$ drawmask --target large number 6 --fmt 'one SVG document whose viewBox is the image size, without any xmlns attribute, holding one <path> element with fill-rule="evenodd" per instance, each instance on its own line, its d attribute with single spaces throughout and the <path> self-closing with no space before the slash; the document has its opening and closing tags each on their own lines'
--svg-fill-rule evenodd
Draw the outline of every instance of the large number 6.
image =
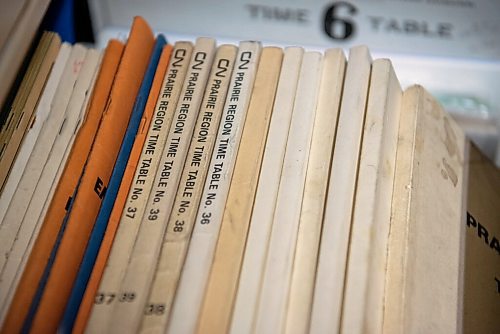
<svg viewBox="0 0 500 334">
<path fill-rule="evenodd" d="M 355 26 L 353 22 L 347 18 L 342 18 L 338 16 L 338 11 L 343 8 L 347 9 L 348 14 L 352 16 L 357 13 L 357 8 L 353 5 L 347 2 L 340 1 L 332 4 L 326 11 L 324 17 L 324 29 L 326 34 L 330 37 L 337 40 L 344 40 L 349 39 L 355 30 Z"/>
</svg>

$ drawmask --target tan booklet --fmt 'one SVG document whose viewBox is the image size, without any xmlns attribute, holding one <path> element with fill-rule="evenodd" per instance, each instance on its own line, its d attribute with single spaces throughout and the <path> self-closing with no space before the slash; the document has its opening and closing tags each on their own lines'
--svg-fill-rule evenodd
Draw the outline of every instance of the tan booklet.
<svg viewBox="0 0 500 334">
<path fill-rule="evenodd" d="M 236 63 L 231 79 L 229 90 L 224 107 L 221 123 L 219 127 L 216 142 L 209 169 L 209 174 L 207 178 L 195 224 L 202 224 L 208 227 L 204 232 L 208 232 L 209 243 L 216 243 L 218 228 L 222 219 L 224 207 L 226 201 L 234 167 L 238 147 L 240 142 L 244 124 L 252 92 L 261 50 L 260 42 L 240 42 Z M 192 310 L 191 316 L 188 320 L 194 332 L 198 315 L 201 311 L 201 305 L 196 305 L 196 309 Z M 212 262 L 211 254 L 204 254 L 202 259 L 198 259 L 199 263 Z"/>
<path fill-rule="evenodd" d="M 29 65 L 17 90 L 15 97 L 12 102 L 9 109 L 3 108 L 2 113 L 8 113 L 6 116 L 5 121 L 2 125 L 0 133 L 0 159 L 3 158 L 3 154 L 5 151 L 5 147 L 11 139 L 11 136 L 19 121 L 22 115 L 22 110 L 31 91 L 34 87 L 38 71 L 39 71 L 50 45 L 53 37 L 60 43 L 60 39 L 57 34 L 49 32 L 44 32 L 39 41 L 36 49 L 31 58 Z"/>
<path fill-rule="evenodd" d="M 81 67 L 86 55 L 87 49 L 80 45 L 74 45 L 66 65 L 51 107 L 51 111 L 44 124 L 37 139 L 22 176 L 12 198 L 0 228 L 0 253 L 4 254 L 9 253 L 17 237 L 23 218 L 28 206 L 58 132 L 56 129 L 60 129 L 63 122 L 67 106 L 71 97 L 75 83 L 78 77 Z M 0 257 L 0 265 L 3 273 L 6 257 Z"/>
<path fill-rule="evenodd" d="M 341 333 L 382 333 L 387 247 L 391 214 L 391 200 L 392 196 L 402 91 L 391 64 L 386 58 L 373 61 L 372 67 L 368 100 L 359 167 L 358 180 L 353 213 L 345 282 L 342 312 Z"/>
<path fill-rule="evenodd" d="M 383 328 L 383 333 L 455 333 L 461 331 L 460 327 L 462 315 L 461 277 L 462 268 L 461 253 L 462 239 L 465 226 L 465 196 L 466 184 L 465 179 L 466 140 L 463 132 L 454 121 L 421 86 L 412 86 L 404 92 L 400 120 L 389 241 L 387 275 L 385 293 Z"/>
<path fill-rule="evenodd" d="M 27 151 L 31 152 L 34 145 L 39 134 L 45 119 L 48 115 L 50 111 L 50 107 L 67 61 L 71 52 L 71 45 L 64 43 L 61 48 L 57 57 L 54 63 L 53 68 L 39 102 L 35 113 L 35 117 L 32 126 L 28 132 L 24 141 L 20 149 L 21 151 L 13 166 L 16 167 L 21 156 L 26 156 L 25 165 L 30 155 Z M 2 323 L 8 309 L 9 304 L 6 300 L 7 296 L 10 292 L 9 283 L 1 281 L 0 284 L 0 302 Z M 16 175 L 18 181 L 21 179 L 23 169 L 19 168 L 14 170 L 19 171 L 19 174 L 15 173 L 11 173 L 9 180 Z M 10 203 L 11 197 L 7 197 L 5 192 L 1 195 L 0 203 Z M 17 188 L 17 183 L 12 189 L 12 196 Z M 2 212 L 5 214 L 6 210 Z M 2 228 L 0 225 L 0 232 Z"/>
<path fill-rule="evenodd" d="M 190 246 L 184 267 L 185 270 L 195 270 L 196 274 L 190 274 L 186 279 L 182 278 L 179 289 L 184 290 L 188 299 L 176 297 L 167 331 L 172 333 L 183 332 L 195 332 L 207 279 L 209 273 L 224 207 L 236 157 L 237 146 L 240 141 L 243 125 L 250 98 L 261 48 L 260 43 L 256 42 L 240 42 L 239 47 L 223 110 L 215 144 L 196 219 Z M 189 285 L 183 288 L 182 284 Z M 176 312 L 181 313 L 179 317 Z M 180 302 L 179 306 L 175 305 Z M 232 145 L 228 145 L 231 141 Z M 182 302 L 190 300 L 186 303 Z"/>
<path fill-rule="evenodd" d="M 159 98 L 156 104 L 154 115 L 148 133 L 126 201 L 115 237 L 96 296 L 96 302 L 93 307 L 87 325 L 87 331 L 91 332 L 104 331 L 110 320 L 113 308 L 117 300 L 118 291 L 128 263 L 139 228 L 146 203 L 156 172 L 178 100 L 181 92 L 192 50 L 192 44 L 188 42 L 177 42 L 174 47 L 163 83 Z"/>
<path fill-rule="evenodd" d="M 329 175 L 341 98 L 346 62 L 345 55 L 341 49 L 330 49 L 325 51 L 315 119 L 311 143 L 309 162 L 308 162 L 296 244 L 284 331 L 288 333 L 304 333 L 308 331 L 309 325 L 320 237 Z"/>
<path fill-rule="evenodd" d="M 211 271 L 207 285 L 207 288 L 198 326 L 198 333 L 214 332 L 226 333 L 229 329 L 234 302 L 250 219 L 268 130 L 273 108 L 276 90 L 283 58 L 283 52 L 280 48 L 272 47 L 264 47 L 261 53 L 251 97 L 238 150 L 233 174 L 225 207 Z"/>
<path fill-rule="evenodd" d="M 319 252 L 318 264 L 311 318 L 311 333 L 339 331 L 344 283 L 344 278 L 349 239 L 351 216 L 353 208 L 360 150 L 370 76 L 371 58 L 367 48 L 363 46 L 350 49 L 346 71 L 340 111 L 335 142 L 335 152 L 333 156 Z"/>
<path fill-rule="evenodd" d="M 464 298 L 463 327 L 463 333 L 493 333 L 500 328 L 500 318 L 497 313 L 500 308 L 500 178 L 500 169 L 485 157 L 473 144 L 470 144 L 468 173 L 467 210 L 465 238 L 465 260 L 464 269 L 465 273 L 463 294 Z"/>
<path fill-rule="evenodd" d="M 11 107 L 8 118 L 2 128 L 0 135 L 0 159 L 5 161 L 0 161 L 0 189 L 2 189 L 9 170 L 14 159 L 25 132 L 45 83 L 50 72 L 51 67 L 56 57 L 61 44 L 60 38 L 56 33 L 48 32 L 44 32 L 33 56 Z M 10 119 L 12 114 L 17 114 L 17 119 Z"/>
<path fill-rule="evenodd" d="M 268 249 L 262 279 L 262 284 L 255 322 L 255 331 L 260 333 L 264 332 L 275 333 L 283 332 L 296 242 L 305 182 L 315 118 L 317 107 L 318 94 L 322 72 L 323 58 L 322 54 L 315 52 L 305 52 L 300 72 L 293 112 L 279 186 Z"/>
<path fill-rule="evenodd" d="M 159 164 L 152 186 L 142 221 L 126 271 L 120 286 L 118 302 L 114 307 L 108 331 L 120 333 L 127 330 L 135 331 L 139 329 L 142 317 L 156 269 L 163 238 L 171 211 L 196 121 L 215 52 L 215 39 L 201 37 L 197 39 L 191 58 L 186 77 Z"/>
<path fill-rule="evenodd" d="M 164 331 L 172 308 L 173 301 L 189 244 L 192 230 L 196 216 L 212 153 L 226 95 L 237 51 L 237 47 L 230 45 L 221 45 L 215 55 L 191 141 L 184 168 L 180 180 L 179 185 L 162 244 L 161 251 L 142 322 L 141 331 L 145 332 L 154 331 Z"/>
<path fill-rule="evenodd" d="M 5 121 L 2 125 L 2 129 L 0 133 L 0 141 L 1 147 L 0 154 L 0 158 L 3 157 L 4 149 L 9 142 L 12 135 L 21 117 L 23 108 L 30 93 L 30 91 L 33 87 L 36 79 L 37 73 L 40 68 L 41 64 L 50 44 L 50 35 L 44 33 L 41 38 L 37 48 L 31 59 L 30 63 L 16 93 L 16 95 L 10 106 L 10 109 L 2 110 L 2 112 L 8 112 Z"/>
<path fill-rule="evenodd" d="M 300 69 L 304 52 L 302 48 L 296 47 L 290 47 L 285 50 L 276 95 L 260 172 L 242 265 L 232 318 L 230 332 L 235 333 L 251 333 L 253 329 L 253 323 L 261 287 L 261 280 L 273 219 L 276 200 L 290 125 Z"/>
<path fill-rule="evenodd" d="M 70 48 L 69 43 L 62 49 L 60 40 L 55 34 L 52 42 L 45 56 L 38 72 L 36 81 L 31 90 L 23 109 L 23 115 L 20 120 L 17 128 L 13 133 L 8 144 L 3 150 L 2 157 L 0 161 L 0 181 L 2 184 L 2 188 L 0 200 L 0 222 L 3 221 L 6 212 L 33 148 L 42 125 L 50 110 L 50 102 L 49 98 L 52 99 L 57 84 L 49 83 L 51 81 L 59 80 L 64 64 L 58 53 L 69 55 L 69 50 L 59 52 L 59 50 Z M 57 58 L 59 63 L 55 64 Z"/>
<path fill-rule="evenodd" d="M 66 114 L 44 167 L 37 184 L 18 233 L 17 239 L 10 252 L 6 265 L 2 274 L 2 280 L 14 282 L 12 286 L 16 286 L 17 281 L 21 275 L 32 245 L 37 237 L 40 226 L 37 224 L 38 220 L 38 216 L 53 183 L 57 183 L 54 179 L 56 173 L 65 153 L 68 149 L 68 142 L 70 142 L 82 112 L 86 93 L 93 79 L 99 60 L 100 55 L 99 51 L 93 50 L 89 50 L 86 55 L 81 71 L 75 84 L 75 87 L 67 108 Z"/>
</svg>

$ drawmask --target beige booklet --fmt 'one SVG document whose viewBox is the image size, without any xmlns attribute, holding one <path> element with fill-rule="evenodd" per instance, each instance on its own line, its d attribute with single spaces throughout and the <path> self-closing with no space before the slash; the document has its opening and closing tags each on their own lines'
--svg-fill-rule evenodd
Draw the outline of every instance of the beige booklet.
<svg viewBox="0 0 500 334">
<path fill-rule="evenodd" d="M 317 100 L 323 66 L 323 55 L 317 52 L 306 52 L 303 57 L 298 83 L 297 90 L 284 159 L 277 197 L 276 204 L 266 260 L 264 266 L 261 291 L 254 324 L 256 332 L 280 333 L 283 331 L 294 256 L 299 221 L 305 181 L 315 117 L 317 108 Z"/>
<path fill-rule="evenodd" d="M 21 116 L 24 105 L 36 80 L 37 72 L 50 45 L 50 41 L 51 37 L 48 32 L 45 32 L 41 37 L 37 47 L 31 58 L 30 63 L 17 90 L 15 97 L 12 102 L 9 109 L 3 108 L 2 113 L 6 112 L 8 115 L 2 115 L 5 119 L 0 132 L 0 158 L 2 158 L 6 144 L 10 141 L 11 136 L 18 123 Z"/>
<path fill-rule="evenodd" d="M 465 215 L 466 167 L 466 140 L 463 132 L 454 121 L 421 86 L 412 86 L 404 92 L 400 120 L 389 240 L 387 274 L 385 293 L 383 329 L 383 333 L 455 333 L 461 331 L 462 305 L 461 275 L 463 264 L 461 260 Z"/>
<path fill-rule="evenodd" d="M 371 61 L 371 57 L 367 48 L 363 46 L 358 46 L 350 50 L 346 71 L 340 111 L 335 142 L 335 152 L 333 156 L 319 253 L 317 273 L 311 319 L 311 332 L 315 333 L 334 332 L 339 330 L 344 284 L 344 278 L 349 239 L 351 216 L 353 208 L 360 150 L 369 84 Z"/>
<path fill-rule="evenodd" d="M 2 280 L 9 281 L 13 281 L 12 286 L 16 286 L 16 282 L 20 278 L 33 244 L 37 237 L 40 226 L 38 223 L 38 217 L 52 185 L 57 182 L 55 175 L 63 162 L 65 153 L 70 150 L 69 144 L 75 132 L 78 121 L 82 116 L 84 100 L 95 75 L 100 56 L 100 52 L 96 50 L 88 50 L 81 71 L 75 84 L 75 87 L 68 105 L 65 117 L 38 182 L 25 215 L 16 241 L 13 246 L 8 259 L 2 276 Z"/>
<path fill-rule="evenodd" d="M 179 290 L 183 291 L 184 298 L 176 297 L 167 332 L 174 333 L 195 331 L 207 280 L 212 262 L 221 220 L 238 148 L 250 98 L 261 49 L 260 42 L 240 42 L 239 48 L 229 86 L 213 151 L 192 235 L 190 248 L 187 255 L 181 280 Z M 185 272 L 190 272 L 184 280 Z"/>
<path fill-rule="evenodd" d="M 331 161 L 339 111 L 346 63 L 345 55 L 341 49 L 330 49 L 325 51 L 316 113 L 311 143 L 309 162 L 308 162 L 296 246 L 286 314 L 285 333 L 307 333 L 309 325 L 320 237 Z"/>
<path fill-rule="evenodd" d="M 13 166 L 15 173 L 11 173 L 6 186 L 0 198 L 0 202 L 5 211 L 0 211 L 5 214 L 12 196 L 17 188 L 17 183 L 10 188 L 10 180 L 16 178 L 18 182 L 21 178 L 24 168 L 18 167 L 18 165 L 25 165 L 34 146 L 43 124 L 50 111 L 50 107 L 67 61 L 69 57 L 72 48 L 69 44 L 63 43 L 58 55 L 54 63 L 53 68 L 34 114 L 35 116 L 31 127 L 28 131 L 23 143 L 20 148 L 20 152 Z M 0 313 L 2 321 L 6 314 L 10 302 L 6 301 L 7 295 L 10 291 L 7 282 L 0 282 Z M 12 190 L 10 197 L 7 193 L 7 188 Z M 0 226 L 0 231 L 2 230 L 2 226 Z M 5 203 L 5 207 L 2 205 Z"/>
<path fill-rule="evenodd" d="M 479 151 L 474 145 L 470 143 L 468 173 L 467 208 L 465 239 L 465 260 L 464 269 L 465 273 L 463 294 L 464 298 L 463 327 L 463 333 L 493 333 L 500 328 L 500 319 L 498 311 L 500 306 L 500 170 Z"/>
<path fill-rule="evenodd" d="M 391 64 L 388 59 L 378 59 L 373 62 L 360 158 L 358 180 L 353 213 L 345 282 L 342 312 L 341 333 L 382 333 L 387 247 L 390 223 L 393 185 L 402 91 Z"/>
<path fill-rule="evenodd" d="M 240 143 L 230 187 L 225 207 L 219 236 L 198 328 L 198 332 L 202 333 L 211 332 L 227 332 L 229 327 L 246 239 L 265 143 L 273 106 L 283 55 L 282 49 L 274 47 L 265 47 L 262 51 Z"/>
<path fill-rule="evenodd" d="M 34 146 L 16 190 L 11 200 L 0 229 L 0 253 L 4 254 L 9 253 L 17 237 L 21 223 L 30 201 L 58 132 L 53 130 L 61 127 L 67 107 L 87 51 L 86 48 L 80 45 L 74 45 L 66 65 L 51 107 L 51 111 L 42 128 Z M 6 257 L 0 257 L 0 268 L 4 269 Z"/>
<path fill-rule="evenodd" d="M 76 122 L 72 128 L 68 144 L 63 156 L 60 162 L 54 177 L 54 181 L 51 185 L 47 196 L 42 206 L 37 213 L 38 214 L 37 221 L 37 225 L 43 222 L 46 214 L 65 168 L 68 159 L 70 155 L 75 141 L 81 128 L 85 123 L 88 117 L 89 110 L 89 106 L 92 97 L 95 92 L 95 85 L 100 72 L 103 59 L 103 51 L 101 51 L 90 49 L 87 58 L 91 55 L 97 58 L 92 78 L 88 86 L 85 90 L 83 100 L 79 107 L 80 109 Z"/>
<path fill-rule="evenodd" d="M 28 67 L 9 110 L 2 110 L 2 112 L 8 112 L 7 118 L 2 126 L 0 134 L 0 159 L 3 159 L 4 154 L 8 145 L 12 138 L 13 133 L 18 127 L 22 118 L 30 118 L 34 108 L 33 104 L 28 102 L 29 96 L 33 94 L 37 95 L 35 102 L 42 91 L 44 82 L 40 86 L 41 81 L 45 81 L 50 70 L 50 67 L 44 69 L 44 63 L 47 57 L 55 59 L 59 47 L 61 43 L 59 36 L 55 33 L 49 32 L 44 32 L 41 37 L 37 47 L 31 59 Z M 21 127 L 26 131 L 26 119 Z M 15 154 L 8 157 L 11 164 Z M 31 108 L 25 109 L 26 103 L 31 104 Z M 3 184 L 3 179 L 0 179 L 0 189 Z M 40 76 L 41 70 L 45 75 Z M 19 145 L 21 141 L 17 141 L 16 144 Z M 51 45 L 57 46 L 55 49 Z M 2 177 L 7 175 L 2 173 Z"/>
<path fill-rule="evenodd" d="M 111 318 L 113 308 L 118 298 L 116 298 L 134 245 L 150 190 L 160 161 L 161 155 L 174 114 L 188 68 L 193 46 L 188 42 L 177 42 L 174 47 L 156 106 L 147 136 L 127 198 L 126 202 L 108 259 L 96 295 L 110 301 L 106 303 L 95 303 L 92 309 L 87 326 L 87 332 L 105 331 Z"/>
<path fill-rule="evenodd" d="M 290 47 L 285 50 L 276 95 L 260 172 L 244 255 L 235 302 L 230 329 L 232 333 L 252 333 L 255 313 L 261 288 L 261 280 L 273 219 L 276 200 L 290 125 L 297 86 L 304 50 L 298 47 Z"/>
<path fill-rule="evenodd" d="M 179 279 L 190 242 L 190 238 L 210 161 L 226 95 L 237 51 L 236 47 L 232 45 L 223 45 L 218 48 L 213 62 L 196 123 L 181 177 L 163 241 L 156 271 L 146 306 L 146 310 L 142 320 L 141 331 L 145 332 L 154 331 L 165 331 Z"/>
<path fill-rule="evenodd" d="M 57 75 L 57 82 L 62 72 L 64 64 L 58 55 L 61 47 L 61 43 L 60 38 L 54 34 L 50 45 L 40 66 L 37 77 L 24 106 L 22 110 L 23 114 L 7 145 L 3 149 L 2 157 L 0 160 L 0 181 L 2 185 L 0 204 L 0 221 L 2 221 L 26 164 L 42 125 L 50 110 L 47 103 L 49 96 L 51 100 L 57 83 L 49 85 L 49 80 L 55 81 Z M 70 54 L 68 50 L 60 52 L 63 54 Z M 59 64 L 54 64 L 57 56 Z M 64 50 L 71 46 L 65 44 Z"/>
<path fill-rule="evenodd" d="M 156 269 L 163 239 L 186 157 L 212 64 L 215 51 L 215 39 L 201 37 L 197 39 L 191 58 L 188 71 L 160 161 L 153 183 L 139 230 L 124 277 L 120 286 L 118 303 L 115 304 L 110 324 L 107 331 L 121 333 L 127 330 L 135 331 L 139 329 L 140 324 Z"/>
</svg>

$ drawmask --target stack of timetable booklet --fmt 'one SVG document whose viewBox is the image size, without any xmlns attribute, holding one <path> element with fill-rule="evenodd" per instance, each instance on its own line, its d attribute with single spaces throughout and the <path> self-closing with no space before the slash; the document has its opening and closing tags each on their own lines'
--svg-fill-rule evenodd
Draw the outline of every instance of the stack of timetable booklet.
<svg viewBox="0 0 500 334">
<path fill-rule="evenodd" d="M 292 46 L 283 49 L 251 41 L 219 45 L 209 37 L 169 44 L 162 34 L 155 36 L 143 18 L 135 17 L 127 41 L 111 40 L 103 51 L 62 42 L 56 33 L 44 32 L 12 101 L 2 107 L 0 138 L 0 333 L 447 333 L 500 332 L 500 173 L 469 141 L 455 122 L 421 85 L 402 89 L 389 59 L 373 59 L 365 46 L 352 47 L 346 55 L 341 48 L 315 52 Z"/>
</svg>

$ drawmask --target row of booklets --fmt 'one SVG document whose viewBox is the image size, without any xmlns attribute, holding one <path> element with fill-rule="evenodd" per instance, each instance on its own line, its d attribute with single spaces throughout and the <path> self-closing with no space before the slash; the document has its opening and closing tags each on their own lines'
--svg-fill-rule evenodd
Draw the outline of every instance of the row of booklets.
<svg viewBox="0 0 500 334">
<path fill-rule="evenodd" d="M 183 333 L 350 333 L 457 332 L 459 322 L 461 250 L 466 140 L 462 131 L 420 85 L 402 90 L 388 59 L 372 60 L 366 46 L 353 47 L 346 58 L 342 49 L 328 49 L 324 53 L 305 51 L 299 47 L 265 47 L 254 41 L 218 46 L 210 37 L 169 45 L 161 34 L 156 37 L 143 19 L 135 17 L 127 43 L 111 40 L 104 51 L 63 43 L 54 32 L 43 35 L 2 126 L 0 173 L 2 188 L 0 204 L 0 309 L 2 333 L 28 332 L 39 333 L 65 332 L 112 333 L 154 332 Z"/>
</svg>

